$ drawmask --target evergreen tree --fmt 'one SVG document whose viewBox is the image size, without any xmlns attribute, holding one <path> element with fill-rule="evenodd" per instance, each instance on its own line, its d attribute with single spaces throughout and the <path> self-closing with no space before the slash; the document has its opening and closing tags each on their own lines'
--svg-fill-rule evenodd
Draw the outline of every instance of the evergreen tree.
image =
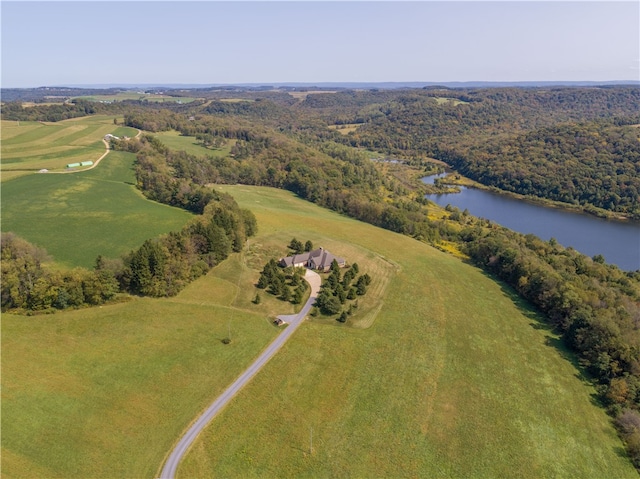
<svg viewBox="0 0 640 479">
<path fill-rule="evenodd" d="M 304 252 L 304 247 L 301 241 L 300 241 L 295 238 L 293 238 L 289 244 L 289 248 L 296 254 L 300 254 L 300 253 Z"/>
</svg>

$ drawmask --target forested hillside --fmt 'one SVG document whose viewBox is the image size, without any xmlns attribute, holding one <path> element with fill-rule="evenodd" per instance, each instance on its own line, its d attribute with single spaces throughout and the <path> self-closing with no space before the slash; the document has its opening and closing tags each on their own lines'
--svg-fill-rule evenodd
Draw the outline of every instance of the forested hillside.
<svg viewBox="0 0 640 479">
<path fill-rule="evenodd" d="M 635 218 L 640 218 L 640 129 L 634 126 L 616 126 L 609 123 L 599 122 L 582 124 L 572 123 L 543 128 L 508 138 L 492 138 L 483 143 L 453 152 L 442 153 L 440 157 L 463 174 L 481 183 L 525 195 L 531 195 L 571 204 L 578 204 L 587 208 L 591 205 L 611 211 L 623 213 Z"/>
</svg>

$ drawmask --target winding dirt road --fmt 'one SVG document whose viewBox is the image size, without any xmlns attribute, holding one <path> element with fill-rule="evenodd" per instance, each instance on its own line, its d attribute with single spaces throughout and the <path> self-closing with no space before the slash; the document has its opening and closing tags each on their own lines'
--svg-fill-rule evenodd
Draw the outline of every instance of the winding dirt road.
<svg viewBox="0 0 640 479">
<path fill-rule="evenodd" d="M 278 316 L 289 324 L 286 328 L 240 376 L 222 393 L 190 427 L 171 452 L 160 474 L 160 479 L 173 479 L 179 464 L 184 455 L 200 433 L 206 426 L 233 398 L 279 350 L 282 346 L 292 335 L 302 322 L 312 307 L 320 290 L 321 280 L 320 275 L 308 269 L 305 274 L 305 280 L 311 285 L 311 295 L 299 314 Z"/>
<path fill-rule="evenodd" d="M 99 164 L 102 159 L 106 157 L 111 150 L 109 147 L 109 144 L 103 137 L 102 142 L 104 143 L 106 150 L 102 156 L 95 161 L 90 167 L 79 170 L 55 171 L 49 171 L 46 173 L 60 174 L 64 174 L 77 173 L 86 171 L 90 170 L 94 168 Z M 142 132 L 141 130 L 137 129 L 138 132 L 134 138 L 138 138 Z"/>
</svg>

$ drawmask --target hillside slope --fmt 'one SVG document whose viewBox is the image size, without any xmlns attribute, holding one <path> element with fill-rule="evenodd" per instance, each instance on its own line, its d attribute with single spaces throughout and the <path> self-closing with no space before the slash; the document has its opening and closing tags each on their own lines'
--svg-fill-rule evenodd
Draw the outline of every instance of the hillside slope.
<svg viewBox="0 0 640 479">
<path fill-rule="evenodd" d="M 554 477 L 638 477 L 630 463 L 618 453 L 622 447 L 604 412 L 592 403 L 593 389 L 585 382 L 556 339 L 529 308 L 517 300 L 511 291 L 488 278 L 481 271 L 406 237 L 383 231 L 322 210 L 280 191 L 239 186 L 222 188 L 255 213 L 260 226 L 260 242 L 274 236 L 331 236 L 333 241 L 368 249 L 371 255 L 384 257 L 400 268 L 391 280 L 383 305 L 372 327 L 365 330 L 324 324 L 314 320 L 304 324 L 290 343 L 213 423 L 198 440 L 178 472 L 178 477 L 326 477 L 335 476 L 368 477 Z M 309 453 L 313 434 L 313 454 Z"/>
</svg>

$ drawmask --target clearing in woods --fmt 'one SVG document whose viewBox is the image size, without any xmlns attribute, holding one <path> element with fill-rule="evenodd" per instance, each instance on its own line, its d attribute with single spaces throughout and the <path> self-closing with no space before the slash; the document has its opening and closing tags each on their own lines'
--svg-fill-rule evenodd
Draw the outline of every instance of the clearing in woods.
<svg viewBox="0 0 640 479">
<path fill-rule="evenodd" d="M 195 136 L 183 136 L 177 131 L 173 130 L 163 132 L 153 133 L 153 135 L 169 148 L 175 150 L 182 151 L 195 156 L 204 156 L 223 157 L 229 155 L 230 151 L 236 140 L 232 139 L 227 139 L 225 145 L 219 148 L 208 148 L 199 143 Z"/>
</svg>

